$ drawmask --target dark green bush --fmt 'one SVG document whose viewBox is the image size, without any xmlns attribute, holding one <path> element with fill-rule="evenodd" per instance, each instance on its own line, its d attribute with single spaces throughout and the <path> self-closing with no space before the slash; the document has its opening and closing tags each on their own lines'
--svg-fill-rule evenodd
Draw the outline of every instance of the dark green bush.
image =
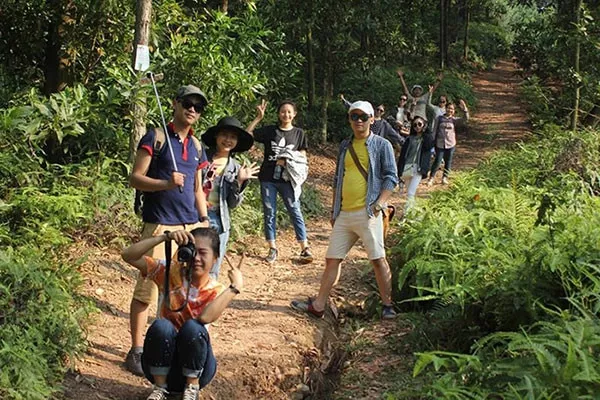
<svg viewBox="0 0 600 400">
<path fill-rule="evenodd" d="M 91 309 L 90 305 L 73 296 L 81 282 L 76 266 L 49 262 L 34 246 L 23 247 L 19 252 L 10 250 L 0 252 L 0 365 L 0 397 L 4 399 L 46 399 L 54 391 L 65 370 L 66 360 L 82 355 L 84 339 L 82 324 Z"/>
</svg>

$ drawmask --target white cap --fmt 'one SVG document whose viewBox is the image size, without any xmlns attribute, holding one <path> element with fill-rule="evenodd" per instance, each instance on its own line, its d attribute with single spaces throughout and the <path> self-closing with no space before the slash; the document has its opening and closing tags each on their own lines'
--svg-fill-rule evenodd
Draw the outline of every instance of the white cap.
<svg viewBox="0 0 600 400">
<path fill-rule="evenodd" d="M 364 101 L 357 101 L 353 103 L 352 103 L 348 111 L 349 115 L 352 111 L 356 110 L 360 110 L 369 115 L 370 116 L 374 116 L 374 111 L 373 107 L 370 102 Z"/>
</svg>

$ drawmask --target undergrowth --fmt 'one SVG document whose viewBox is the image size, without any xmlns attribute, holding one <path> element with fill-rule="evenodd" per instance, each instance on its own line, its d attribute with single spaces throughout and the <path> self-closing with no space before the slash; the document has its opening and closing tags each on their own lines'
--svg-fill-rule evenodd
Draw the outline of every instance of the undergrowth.
<svg viewBox="0 0 600 400">
<path fill-rule="evenodd" d="M 495 155 L 475 170 L 458 176 L 449 190 L 436 192 L 409 215 L 393 248 L 391 262 L 396 280 L 395 300 L 404 311 L 419 312 L 413 331 L 407 340 L 418 355 L 412 372 L 416 383 L 411 387 L 388 394 L 389 399 L 453 398 L 458 399 L 574 399 L 595 398 L 600 389 L 599 337 L 600 249 L 600 202 L 599 198 L 600 132 L 587 130 L 576 134 L 550 125 L 538 131 L 536 139 Z"/>
</svg>

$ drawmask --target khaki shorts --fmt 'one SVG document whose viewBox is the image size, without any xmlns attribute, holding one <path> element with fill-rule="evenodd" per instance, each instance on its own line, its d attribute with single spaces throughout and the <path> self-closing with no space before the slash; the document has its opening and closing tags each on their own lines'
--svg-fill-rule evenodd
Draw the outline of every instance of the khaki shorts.
<svg viewBox="0 0 600 400">
<path fill-rule="evenodd" d="M 158 292 L 157 285 L 151 280 L 146 278 L 139 274 L 133 294 L 133 298 L 145 304 L 149 304 L 157 302 L 158 298 Z M 142 239 L 163 234 L 166 231 L 175 231 L 184 229 L 190 231 L 201 226 L 200 223 L 180 225 L 164 225 L 149 223 L 144 223 L 141 235 Z M 146 255 L 156 259 L 166 260 L 164 243 L 159 244 L 147 252 Z M 173 242 L 171 258 L 174 255 L 177 249 L 177 245 Z"/>
<path fill-rule="evenodd" d="M 364 246 L 366 248 L 369 260 L 375 260 L 385 257 L 385 252 L 383 232 L 383 222 L 381 214 L 376 217 L 369 217 L 365 208 L 361 210 L 348 212 L 341 211 L 334 224 L 329 240 L 328 248 L 326 254 L 326 258 L 333 259 L 344 259 L 349 251 L 360 237 Z"/>
</svg>

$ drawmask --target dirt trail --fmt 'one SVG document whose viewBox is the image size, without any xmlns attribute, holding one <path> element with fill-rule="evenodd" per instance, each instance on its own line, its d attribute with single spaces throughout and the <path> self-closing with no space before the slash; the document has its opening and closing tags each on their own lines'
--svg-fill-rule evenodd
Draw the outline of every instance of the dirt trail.
<svg viewBox="0 0 600 400">
<path fill-rule="evenodd" d="M 492 153 L 506 146 L 524 139 L 532 132 L 524 106 L 519 101 L 518 87 L 521 80 L 513 64 L 508 61 L 500 61 L 492 71 L 481 72 L 473 76 L 473 84 L 478 103 L 469 126 L 468 135 L 459 135 L 453 170 L 466 171 L 473 168 Z M 333 399 L 381 399 L 384 393 L 408 388 L 412 374 L 413 362 L 412 348 L 403 337 L 412 329 L 411 323 L 399 317 L 394 324 L 360 322 L 357 326 L 363 326 L 345 338 L 345 347 L 352 349 Z M 417 194 L 425 197 L 430 190 L 437 190 L 445 187 L 436 182 L 432 189 L 422 183 Z M 399 380 L 399 376 L 406 377 L 404 381 Z"/>
<path fill-rule="evenodd" d="M 315 257 L 314 264 L 302 266 L 293 262 L 298 250 L 291 231 L 284 232 L 278 240 L 281 254 L 279 262 L 270 266 L 261 260 L 266 250 L 260 237 L 244 238 L 233 246 L 232 261 L 237 262 L 236 249 L 249 252 L 244 269 L 245 289 L 219 320 L 210 327 L 211 340 L 218 363 L 217 375 L 211 384 L 201 392 L 201 399 L 288 399 L 297 385 L 306 379 L 307 372 L 302 365 L 316 364 L 322 339 L 330 327 L 328 322 L 316 321 L 292 312 L 288 306 L 290 300 L 317 292 L 330 226 L 325 221 L 309 221 L 308 234 Z M 130 301 L 135 279 L 134 270 L 121 262 L 115 249 L 73 248 L 73 254 L 88 253 L 89 258 L 81 267 L 85 284 L 83 293 L 95 301 L 101 312 L 95 316 L 88 333 L 89 350 L 65 381 L 64 399 L 120 399 L 143 400 L 148 395 L 150 385 L 145 379 L 136 377 L 124 370 L 123 361 L 130 344 L 128 318 Z M 518 79 L 510 62 L 500 62 L 494 71 L 477 74 L 473 80 L 479 103 L 468 138 L 460 138 L 455 164 L 458 170 L 471 168 L 492 151 L 523 136 L 528 130 L 527 120 L 517 96 Z M 385 388 L 383 369 L 399 364 L 401 359 L 387 354 L 382 346 L 379 362 L 360 362 L 354 353 L 351 368 L 359 368 L 370 388 L 342 383 L 340 393 L 350 389 L 354 398 L 378 398 Z M 372 280 L 371 271 L 364 264 L 364 252 L 355 247 L 344 266 L 342 280 L 335 294 L 336 299 L 343 302 L 345 298 L 352 298 L 359 302 L 371 289 L 364 283 Z M 311 171 L 308 181 L 322 192 L 325 204 L 330 204 L 331 191 L 328 187 L 335 165 L 335 145 L 310 153 Z M 374 343 L 370 351 L 376 351 L 389 335 L 401 335 L 402 331 L 395 326 L 376 324 L 364 333 Z M 423 184 L 418 192 L 422 195 L 428 192 Z"/>
</svg>

